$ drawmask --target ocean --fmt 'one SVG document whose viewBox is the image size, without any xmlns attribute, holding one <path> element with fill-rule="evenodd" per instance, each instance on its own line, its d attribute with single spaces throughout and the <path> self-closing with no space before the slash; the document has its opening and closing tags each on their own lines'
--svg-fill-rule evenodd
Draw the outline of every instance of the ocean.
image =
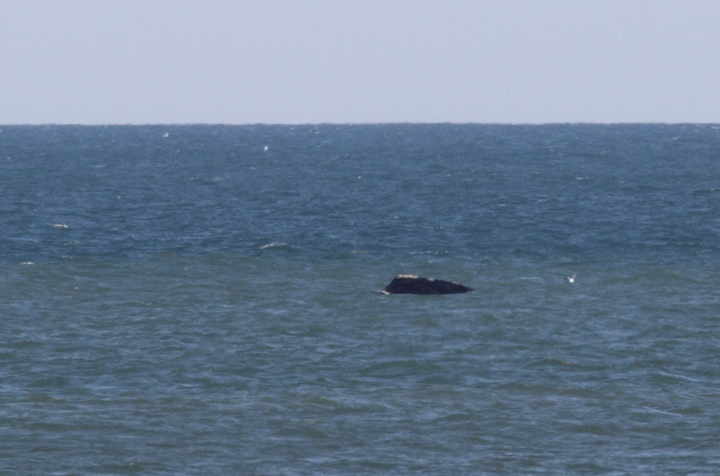
<svg viewBox="0 0 720 476">
<path fill-rule="evenodd" d="M 0 475 L 321 475 L 720 474 L 720 126 L 711 124 L 535 125 L 380 124 L 374 125 L 0 126 Z M 378 293 L 399 272 L 456 281 L 474 288 L 472 293 L 445 296 L 385 295 Z"/>
</svg>

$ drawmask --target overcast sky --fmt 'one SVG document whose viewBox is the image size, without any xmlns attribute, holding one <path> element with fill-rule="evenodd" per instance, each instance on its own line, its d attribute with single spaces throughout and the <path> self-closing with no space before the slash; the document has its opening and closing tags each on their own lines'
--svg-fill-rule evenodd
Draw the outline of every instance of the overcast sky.
<svg viewBox="0 0 720 476">
<path fill-rule="evenodd" d="M 293 123 L 457 122 L 498 123 L 597 122 L 720 122 L 720 1 L 716 0 L 543 0 L 201 0 L 0 0 L 0 124 Z"/>
</svg>

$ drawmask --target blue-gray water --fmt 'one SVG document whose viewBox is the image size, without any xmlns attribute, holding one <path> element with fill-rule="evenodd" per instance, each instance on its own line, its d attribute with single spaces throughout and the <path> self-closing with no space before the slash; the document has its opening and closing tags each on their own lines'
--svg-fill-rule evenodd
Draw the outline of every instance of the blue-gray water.
<svg viewBox="0 0 720 476">
<path fill-rule="evenodd" d="M 555 125 L 551 126 L 405 125 L 341 126 L 282 126 L 0 127 L 0 474 L 331 475 L 380 474 L 720 474 L 720 125 Z M 376 293 L 399 272 L 455 280 L 475 288 L 473 293 L 451 296 L 386 296 Z"/>
</svg>

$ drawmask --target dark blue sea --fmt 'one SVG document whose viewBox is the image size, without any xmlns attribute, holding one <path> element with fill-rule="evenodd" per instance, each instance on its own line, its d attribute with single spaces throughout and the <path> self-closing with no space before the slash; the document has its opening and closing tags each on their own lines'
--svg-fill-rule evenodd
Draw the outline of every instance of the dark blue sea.
<svg viewBox="0 0 720 476">
<path fill-rule="evenodd" d="M 720 475 L 720 125 L 387 125 L 219 126 L 0 126 L 0 475 L 583 475 Z M 398 272 L 457 281 L 475 289 L 472 293 L 446 296 L 386 295 L 378 293 Z"/>
</svg>

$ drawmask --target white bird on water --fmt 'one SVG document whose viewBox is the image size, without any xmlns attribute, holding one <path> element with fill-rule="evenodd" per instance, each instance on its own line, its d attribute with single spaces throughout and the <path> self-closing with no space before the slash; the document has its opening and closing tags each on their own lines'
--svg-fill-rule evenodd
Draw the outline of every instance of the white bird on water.
<svg viewBox="0 0 720 476">
<path fill-rule="evenodd" d="M 564 278 L 567 279 L 569 283 L 574 283 L 574 282 L 576 275 L 573 275 L 569 277 Z"/>
</svg>

